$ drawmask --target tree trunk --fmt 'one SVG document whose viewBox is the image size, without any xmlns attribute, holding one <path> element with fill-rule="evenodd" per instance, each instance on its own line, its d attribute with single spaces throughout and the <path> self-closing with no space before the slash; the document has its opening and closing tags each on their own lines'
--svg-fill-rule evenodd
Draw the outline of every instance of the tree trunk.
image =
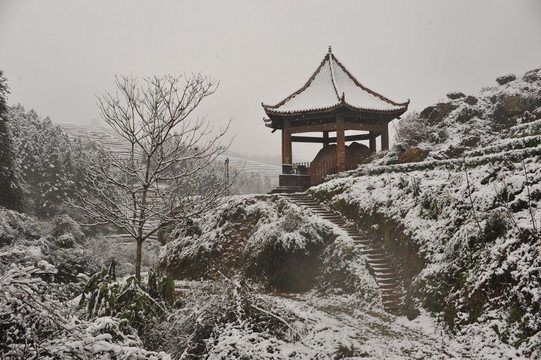
<svg viewBox="0 0 541 360">
<path fill-rule="evenodd" d="M 142 246 L 143 240 L 141 239 L 137 239 L 137 244 L 136 263 L 136 274 L 135 274 L 137 282 L 140 283 L 141 283 L 141 266 L 142 250 Z"/>
</svg>

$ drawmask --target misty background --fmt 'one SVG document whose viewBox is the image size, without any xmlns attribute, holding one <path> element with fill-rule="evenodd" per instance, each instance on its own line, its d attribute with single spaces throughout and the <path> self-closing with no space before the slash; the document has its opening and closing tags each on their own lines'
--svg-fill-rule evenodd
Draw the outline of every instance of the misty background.
<svg viewBox="0 0 541 360">
<path fill-rule="evenodd" d="M 217 128 L 234 119 L 228 135 L 235 138 L 230 150 L 239 153 L 262 156 L 280 155 L 280 132 L 273 133 L 263 125 L 264 112 L 260 103 L 275 104 L 304 85 L 320 63 L 330 45 L 338 60 L 365 86 L 397 102 L 411 101 L 409 109 L 418 111 L 445 98 L 445 94 L 455 90 L 469 94 L 495 84 L 496 77 L 509 73 L 520 75 L 541 65 L 541 2 L 537 0 L 417 1 L 161 1 L 28 1 L 0 0 L 0 64 L 10 88 L 9 105 L 21 104 L 58 123 L 100 123 L 96 99 L 107 91 L 114 91 L 114 74 L 144 76 L 201 72 L 218 80 L 220 85 L 216 93 L 201 104 L 196 116 L 205 116 Z M 293 144 L 294 161 L 310 161 L 317 152 L 311 144 Z"/>
</svg>

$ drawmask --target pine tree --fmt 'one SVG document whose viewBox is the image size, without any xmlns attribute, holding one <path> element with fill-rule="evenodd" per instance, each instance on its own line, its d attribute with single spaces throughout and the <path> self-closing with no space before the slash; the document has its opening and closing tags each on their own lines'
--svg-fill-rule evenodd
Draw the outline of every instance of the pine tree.
<svg viewBox="0 0 541 360">
<path fill-rule="evenodd" d="M 8 117 L 7 94 L 9 93 L 5 78 L 3 76 L 3 71 L 0 69 L 0 206 L 15 210 L 20 210 L 21 204 L 21 192 L 16 180 L 14 165 L 14 158 L 12 150 L 12 143 L 8 127 Z"/>
<path fill-rule="evenodd" d="M 9 113 L 10 122 L 9 127 L 13 142 L 13 148 L 16 152 L 16 162 L 20 174 L 22 187 L 24 192 L 24 210 L 40 217 L 50 217 L 66 211 L 64 201 L 78 188 L 83 187 L 77 166 L 78 161 L 77 157 L 84 156 L 77 148 L 78 144 L 72 142 L 59 126 L 53 124 L 49 118 L 41 119 L 35 111 L 31 110 L 27 112 L 21 105 L 11 106 Z"/>
</svg>

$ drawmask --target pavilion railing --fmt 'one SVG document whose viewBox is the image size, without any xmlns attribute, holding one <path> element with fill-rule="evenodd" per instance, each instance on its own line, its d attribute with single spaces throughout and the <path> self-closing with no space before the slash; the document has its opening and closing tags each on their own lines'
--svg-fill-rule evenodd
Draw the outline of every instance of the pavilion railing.
<svg viewBox="0 0 541 360">
<path fill-rule="evenodd" d="M 310 175 L 310 180 L 311 186 L 318 185 L 324 182 L 326 176 L 338 173 L 338 169 L 336 161 L 318 161 L 317 163 L 311 162 L 305 162 L 295 163 L 295 165 L 299 165 L 306 168 L 306 175 Z M 346 170 L 356 169 L 359 164 L 355 163 L 346 162 Z"/>
</svg>

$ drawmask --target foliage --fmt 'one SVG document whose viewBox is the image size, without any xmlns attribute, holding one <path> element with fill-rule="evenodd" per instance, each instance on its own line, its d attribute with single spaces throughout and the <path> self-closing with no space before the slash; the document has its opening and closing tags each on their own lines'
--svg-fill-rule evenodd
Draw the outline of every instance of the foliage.
<svg viewBox="0 0 541 360">
<path fill-rule="evenodd" d="M 416 198 L 404 177 L 401 166 L 373 166 L 361 175 L 353 173 L 322 185 L 313 190 L 332 207 L 347 215 L 340 203 L 354 203 L 358 209 L 350 218 L 366 228 L 376 224 L 382 230 L 388 222 L 399 225 L 398 231 L 383 241 L 386 249 L 402 268 L 407 293 L 406 304 L 419 305 L 441 317 L 452 331 L 463 334 L 478 328 L 490 329 L 491 336 L 519 348 L 518 352 L 526 356 L 534 354 L 539 345 L 539 337 L 541 333 L 539 267 L 540 235 L 538 227 L 541 178 L 537 156 L 538 144 L 535 138 L 503 140 L 467 153 L 467 178 L 465 172 L 451 161 L 432 161 L 432 167 L 411 166 L 408 175 L 415 180 L 420 193 Z M 406 237 L 416 255 L 423 260 L 417 263 L 414 256 L 404 257 L 405 249 L 402 237 Z M 421 265 L 409 288 L 405 273 L 416 265 Z M 340 195 L 330 198 L 324 194 L 346 189 Z M 373 191 L 365 191 L 371 185 Z"/>
<path fill-rule="evenodd" d="M 135 332 L 121 320 L 109 317 L 100 317 L 90 322 L 77 318 L 66 304 L 57 300 L 49 291 L 49 287 L 40 277 L 56 273 L 55 268 L 49 265 L 44 267 L 22 266 L 13 264 L 7 271 L 0 274 L 0 357 L 7 359 L 27 359 L 31 358 L 48 359 L 92 359 L 101 358 L 106 359 L 127 358 L 168 359 L 168 355 L 154 353 L 141 349 L 141 343 Z"/>
<path fill-rule="evenodd" d="M 85 286 L 78 306 L 86 308 L 86 315 L 88 319 L 104 316 L 112 316 L 127 320 L 127 324 L 136 328 L 142 327 L 149 318 L 166 316 L 166 311 L 175 302 L 174 283 L 169 275 L 165 276 L 158 272 L 150 271 L 147 286 L 140 285 L 133 277 L 127 278 L 123 283 L 116 281 L 111 271 L 104 268 L 99 272 L 93 275 Z"/>
<path fill-rule="evenodd" d="M 9 124 L 8 109 L 6 99 L 9 92 L 6 84 L 6 80 L 3 76 L 3 71 L 0 69 L 0 190 L 0 206 L 15 210 L 19 210 L 21 206 L 21 193 L 15 173 L 13 143 L 9 128 Z"/>
<path fill-rule="evenodd" d="M 22 105 L 11 107 L 9 112 L 10 126 L 16 158 L 16 162 L 24 193 L 24 210 L 43 218 L 67 212 L 65 201 L 69 196 L 73 196 L 75 189 L 82 189 L 86 187 L 80 173 L 80 162 L 84 155 L 81 149 L 67 137 L 59 126 L 54 125 L 49 118 L 41 119 L 35 111 L 26 112 Z"/>
<path fill-rule="evenodd" d="M 261 341 L 266 342 L 270 336 L 290 342 L 298 341 L 298 329 L 290 324 L 298 324 L 299 318 L 289 310 L 283 308 L 279 302 L 260 295 L 246 283 L 237 278 L 231 279 L 223 278 L 218 281 L 185 284 L 182 289 L 183 297 L 181 302 L 172 310 L 167 319 L 150 321 L 141 333 L 143 342 L 150 349 L 163 349 L 172 354 L 173 358 L 186 359 L 199 359 L 206 356 L 213 358 L 242 358 L 243 354 L 242 350 L 228 344 L 217 346 L 221 341 L 221 337 L 233 333 L 242 333 L 249 334 L 251 345 Z"/>
<path fill-rule="evenodd" d="M 28 215 L 5 209 L 0 209 L 0 272 L 14 263 L 26 266 L 33 265 L 42 261 L 51 264 L 55 264 L 55 276 L 47 276 L 42 279 L 52 285 L 49 291 L 61 300 L 69 300 L 78 295 L 83 288 L 85 278 L 99 268 L 99 261 L 98 256 L 94 256 L 87 248 L 86 238 L 77 230 L 78 226 L 67 228 L 49 227 L 45 223 L 40 223 Z M 61 223 L 73 223 L 73 219 L 63 215 Z"/>
<path fill-rule="evenodd" d="M 142 246 L 144 241 L 172 223 L 180 222 L 210 209 L 227 188 L 217 178 L 210 182 L 202 181 L 206 170 L 211 167 L 216 157 L 225 151 L 225 147 L 219 145 L 218 141 L 223 137 L 227 128 L 214 135 L 204 119 L 193 121 L 190 116 L 204 98 L 213 94 L 216 88 L 216 82 L 198 74 L 181 83 L 181 77 L 167 76 L 144 79 L 141 86 L 136 78 L 120 77 L 115 80 L 119 92 L 115 95 L 108 93 L 99 99 L 99 105 L 103 120 L 120 136 L 125 140 L 127 153 L 123 154 L 114 153 L 108 149 L 95 146 L 100 155 L 97 160 L 85 164 L 85 177 L 92 185 L 93 193 L 79 192 L 75 204 L 96 222 L 112 224 L 127 233 L 136 240 L 137 251 L 135 265 L 135 277 L 140 281 Z"/>
<path fill-rule="evenodd" d="M 398 123 L 396 134 L 396 141 L 405 145 L 407 148 L 415 146 L 427 140 L 428 138 L 428 130 L 425 122 L 421 120 L 417 112 L 411 112 L 403 119 Z"/>
</svg>

